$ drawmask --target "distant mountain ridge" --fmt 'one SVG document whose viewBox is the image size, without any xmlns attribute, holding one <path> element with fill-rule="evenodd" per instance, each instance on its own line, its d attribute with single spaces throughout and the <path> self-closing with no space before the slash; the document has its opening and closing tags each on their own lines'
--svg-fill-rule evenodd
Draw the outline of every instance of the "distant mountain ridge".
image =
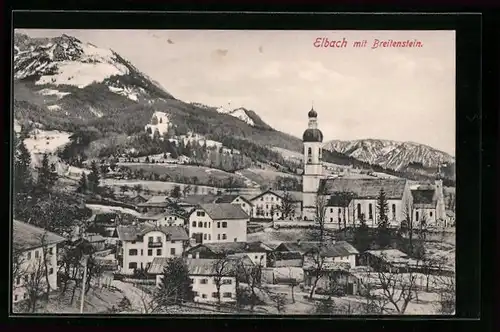
<svg viewBox="0 0 500 332">
<path fill-rule="evenodd" d="M 438 164 L 455 163 L 455 158 L 449 154 L 426 145 L 412 142 L 401 142 L 389 140 L 375 139 L 362 139 L 349 141 L 333 140 L 325 143 L 323 147 L 326 150 L 338 152 L 371 164 L 395 170 L 401 170 L 412 164 L 417 163 L 429 168 L 437 168 Z"/>
<path fill-rule="evenodd" d="M 154 112 L 166 112 L 178 134 L 192 131 L 253 156 L 260 154 L 266 149 L 265 157 L 273 159 L 273 163 L 280 161 L 280 153 L 270 150 L 275 147 L 302 153 L 302 142 L 300 138 L 276 130 L 263 121 L 257 113 L 244 107 L 233 108 L 208 106 L 201 103 L 188 103 L 177 99 L 164 88 L 116 52 L 87 43 L 68 35 L 52 38 L 32 38 L 26 35 L 16 33 L 14 37 L 14 114 L 19 123 L 26 121 L 39 123 L 49 129 L 73 132 L 88 129 L 99 134 L 94 137 L 103 145 L 116 144 L 118 135 L 138 135 L 144 132 L 145 125 L 149 123 Z M 349 164 L 361 162 L 399 171 L 410 166 L 429 175 L 429 169 L 437 165 L 438 160 L 454 163 L 454 158 L 442 152 L 424 145 L 372 139 L 352 141 L 333 141 L 325 143 L 324 148 L 331 152 L 323 154 L 325 161 L 342 164 Z M 304 130 L 308 124 L 304 121 Z"/>
</svg>

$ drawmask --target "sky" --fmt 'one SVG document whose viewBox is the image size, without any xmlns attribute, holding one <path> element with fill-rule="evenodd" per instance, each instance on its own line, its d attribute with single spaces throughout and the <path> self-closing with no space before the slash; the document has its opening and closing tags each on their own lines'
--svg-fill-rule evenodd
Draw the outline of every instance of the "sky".
<svg viewBox="0 0 500 332">
<path fill-rule="evenodd" d="M 253 110 L 267 123 L 276 129 L 300 137 L 307 126 L 307 113 L 313 105 L 318 114 L 318 126 L 323 131 L 325 141 L 334 139 L 347 140 L 370 138 L 419 142 L 455 155 L 455 31 L 372 31 L 350 30 L 346 31 L 236 30 L 19 30 L 33 37 L 52 37 L 65 33 L 104 48 L 111 48 L 159 83 L 176 98 L 189 102 L 198 102 L 212 106 L 243 107 Z M 409 48 L 372 48 L 374 39 L 385 40 L 419 40 L 423 47 Z M 346 48 L 314 48 L 315 39 L 323 37 L 333 40 L 347 40 Z M 367 40 L 367 48 L 354 48 L 353 41 Z"/>
</svg>

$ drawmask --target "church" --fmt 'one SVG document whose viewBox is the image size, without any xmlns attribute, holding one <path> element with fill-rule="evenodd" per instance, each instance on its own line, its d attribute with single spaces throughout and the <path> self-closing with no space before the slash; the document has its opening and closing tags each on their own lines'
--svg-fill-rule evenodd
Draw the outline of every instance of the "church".
<svg viewBox="0 0 500 332">
<path fill-rule="evenodd" d="M 369 227 L 377 227 L 379 215 L 377 208 L 377 199 L 381 190 L 385 192 L 388 205 L 387 215 L 391 226 L 398 227 L 411 213 L 411 219 L 414 227 L 419 227 L 420 223 L 425 220 L 426 225 L 438 224 L 446 219 L 442 180 L 438 176 L 433 186 L 411 188 L 408 180 L 401 178 L 388 179 L 372 178 L 354 178 L 329 176 L 324 167 L 322 161 L 323 134 L 318 127 L 318 113 L 312 108 L 308 113 L 308 128 L 303 132 L 304 163 L 302 181 L 302 220 L 307 221 L 315 221 L 318 204 L 318 195 L 322 195 L 320 200 L 325 208 L 324 217 L 326 225 L 330 224 L 333 228 L 357 225 L 362 217 Z"/>
</svg>

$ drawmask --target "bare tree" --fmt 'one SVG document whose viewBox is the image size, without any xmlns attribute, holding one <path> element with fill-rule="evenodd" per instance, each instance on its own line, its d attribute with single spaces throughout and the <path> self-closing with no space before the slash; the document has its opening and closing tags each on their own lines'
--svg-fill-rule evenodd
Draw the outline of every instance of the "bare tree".
<svg viewBox="0 0 500 332">
<path fill-rule="evenodd" d="M 184 198 L 185 197 L 190 194 L 193 190 L 193 187 L 192 186 L 188 184 L 189 185 L 185 185 L 182 190 L 183 194 Z"/>
<path fill-rule="evenodd" d="M 403 209 L 404 220 L 401 223 L 400 227 L 400 231 L 403 235 L 408 237 L 409 245 L 408 250 L 411 256 L 413 253 L 413 247 L 414 225 L 414 215 L 413 217 L 414 207 L 412 199 L 408 199 L 405 203 Z"/>
<path fill-rule="evenodd" d="M 267 293 L 271 301 L 272 301 L 276 308 L 278 312 L 279 313 L 283 312 L 284 307 L 286 303 L 286 294 L 280 293 L 274 293 L 270 291 Z"/>
<path fill-rule="evenodd" d="M 344 187 L 339 191 L 335 192 L 335 193 L 339 198 L 339 203 L 340 205 L 343 209 L 343 228 L 345 229 L 347 228 L 348 210 L 350 204 L 352 200 L 355 196 L 355 194 Z M 353 226 L 355 226 L 355 221 L 353 217 Z"/>
<path fill-rule="evenodd" d="M 34 313 L 37 308 L 37 304 L 42 300 L 45 295 L 46 288 L 45 281 L 45 265 L 41 259 L 37 259 L 29 266 L 27 274 L 25 276 L 24 284 L 24 288 L 27 294 L 27 298 L 26 305 L 29 312 Z"/>
<path fill-rule="evenodd" d="M 317 194 L 315 204 L 315 214 L 314 219 L 315 223 L 318 228 L 318 234 L 317 239 L 320 243 L 324 243 L 325 223 L 325 216 L 326 212 L 327 200 L 324 194 L 324 189 L 320 188 Z"/>
<path fill-rule="evenodd" d="M 213 280 L 217 290 L 217 302 L 219 309 L 221 305 L 221 300 L 222 293 L 221 295 L 220 289 L 223 283 L 223 278 L 235 273 L 233 272 L 233 264 L 234 260 L 226 257 L 222 257 L 217 259 L 212 266 Z"/>
<path fill-rule="evenodd" d="M 289 192 L 285 191 L 281 200 L 281 204 L 278 209 L 281 213 L 282 217 L 282 219 L 289 218 L 293 213 L 294 209 L 293 200 Z"/>
<path fill-rule="evenodd" d="M 377 273 L 368 272 L 358 279 L 360 283 L 360 294 L 367 300 L 363 305 L 363 313 L 370 314 L 383 314 L 388 312 L 387 306 L 389 302 L 386 297 L 377 294 Z"/>
<path fill-rule="evenodd" d="M 322 254 L 321 250 L 324 243 L 320 243 L 318 248 L 316 248 L 305 255 L 304 260 L 309 259 L 310 266 L 309 270 L 313 279 L 309 296 L 309 299 L 312 299 L 318 283 L 324 268 L 325 258 Z"/>
<path fill-rule="evenodd" d="M 295 277 L 294 277 L 292 268 L 290 266 L 288 269 L 288 274 L 291 291 L 292 303 L 295 303 L 294 289 L 299 283 Z"/>
<path fill-rule="evenodd" d="M 436 279 L 436 286 L 439 290 L 439 313 L 446 314 L 450 315 L 455 313 L 456 309 L 456 292 L 455 277 L 441 277 Z"/>
<path fill-rule="evenodd" d="M 250 298 L 251 311 L 253 311 L 259 299 L 257 295 L 257 290 L 261 288 L 262 264 L 257 264 L 250 266 L 246 265 L 243 259 L 240 259 L 235 262 L 236 266 L 236 275 L 237 279 L 242 278 L 244 282 L 248 285 L 251 293 Z"/>
</svg>

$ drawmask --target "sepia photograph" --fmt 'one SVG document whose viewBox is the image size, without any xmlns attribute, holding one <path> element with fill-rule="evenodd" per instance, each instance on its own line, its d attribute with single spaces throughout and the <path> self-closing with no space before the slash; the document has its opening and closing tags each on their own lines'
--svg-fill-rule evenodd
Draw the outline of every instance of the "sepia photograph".
<svg viewBox="0 0 500 332">
<path fill-rule="evenodd" d="M 14 29 L 12 49 L 12 148 L 11 301 L 13 314 L 136 315 L 323 315 L 341 316 L 382 315 L 455 315 L 456 304 L 455 270 L 456 134 L 456 31 L 446 30 L 83 30 Z"/>
</svg>

